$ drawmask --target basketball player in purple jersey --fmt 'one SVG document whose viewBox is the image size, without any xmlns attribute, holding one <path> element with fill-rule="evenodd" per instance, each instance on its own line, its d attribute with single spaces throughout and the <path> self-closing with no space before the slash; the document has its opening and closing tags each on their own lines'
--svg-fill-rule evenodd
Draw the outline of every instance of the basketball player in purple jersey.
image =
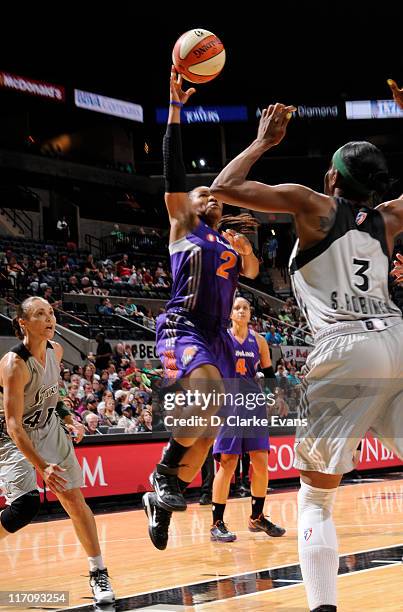
<svg viewBox="0 0 403 612">
<path fill-rule="evenodd" d="M 224 392 L 222 378 L 233 377 L 234 363 L 232 346 L 227 330 L 233 299 L 239 274 L 255 279 L 259 270 L 259 264 L 248 238 L 231 230 L 219 233 L 223 204 L 211 195 L 208 187 L 199 187 L 187 194 L 185 169 L 182 154 L 180 123 L 180 110 L 195 90 L 182 91 L 182 78 L 172 67 L 170 83 L 170 103 L 168 124 L 163 146 L 166 191 L 165 198 L 171 226 L 169 247 L 173 279 L 172 295 L 165 313 L 157 320 L 157 348 L 164 370 L 166 381 L 174 383 L 180 382 L 181 388 L 197 390 L 202 386 L 205 392 Z M 186 510 L 186 504 L 183 494 L 184 489 L 193 479 L 202 465 L 213 440 L 200 430 L 196 433 L 188 430 L 179 437 L 172 437 L 151 477 L 154 492 L 144 495 L 143 504 L 149 519 L 149 534 L 155 546 L 161 549 L 166 547 L 170 512 Z M 206 419 L 217 412 L 219 405 L 212 400 L 204 409 L 202 414 Z M 249 215 L 239 215 L 246 225 L 257 224 Z M 200 415 L 201 409 L 196 406 L 193 414 Z"/>
<path fill-rule="evenodd" d="M 264 153 L 283 139 L 294 108 L 275 103 L 263 111 L 256 138 L 250 146 L 224 168 L 211 187 L 212 193 L 233 205 L 242 205 L 253 210 L 286 212 L 294 215 L 298 239 L 290 258 L 290 270 L 294 293 L 314 334 L 315 346 L 306 363 L 305 387 L 300 407 L 301 416 L 306 417 L 307 426 L 297 432 L 294 466 L 300 470 L 301 486 L 298 496 L 298 541 L 300 565 L 311 612 L 333 612 L 337 610 L 338 547 L 333 511 L 337 490 L 343 474 L 353 469 L 356 449 L 368 430 L 395 454 L 403 459 L 403 329 L 402 312 L 391 300 L 388 289 L 389 258 L 393 250 L 394 240 L 403 230 L 403 201 L 399 199 L 381 203 L 390 185 L 386 161 L 381 151 L 369 142 L 349 142 L 335 152 L 325 179 L 325 195 L 301 185 L 289 184 L 271 186 L 246 179 L 251 167 Z M 403 91 L 390 79 L 389 83 L 396 103 L 403 109 Z M 352 391 L 346 394 L 348 382 Z"/>
<path fill-rule="evenodd" d="M 240 455 L 246 451 L 250 454 L 252 466 L 251 490 L 252 512 L 248 527 L 251 532 L 262 531 L 273 537 L 278 537 L 286 533 L 284 529 L 275 525 L 264 516 L 263 512 L 268 483 L 268 473 L 269 433 L 267 425 L 235 425 L 223 424 L 214 443 L 213 454 L 221 463 L 213 483 L 213 525 L 211 529 L 211 540 L 221 542 L 230 542 L 236 540 L 236 535 L 228 530 L 224 522 L 224 513 L 231 481 Z M 269 346 L 264 338 L 249 328 L 251 313 L 249 301 L 242 297 L 237 297 L 234 301 L 231 315 L 232 325 L 228 332 L 232 342 L 235 359 L 235 375 L 241 382 L 239 389 L 251 405 L 244 402 L 233 410 L 231 416 L 243 419 L 267 419 L 267 406 L 262 401 L 262 389 L 255 378 L 259 367 L 266 379 L 272 379 L 274 388 L 276 380 L 271 361 Z"/>
</svg>

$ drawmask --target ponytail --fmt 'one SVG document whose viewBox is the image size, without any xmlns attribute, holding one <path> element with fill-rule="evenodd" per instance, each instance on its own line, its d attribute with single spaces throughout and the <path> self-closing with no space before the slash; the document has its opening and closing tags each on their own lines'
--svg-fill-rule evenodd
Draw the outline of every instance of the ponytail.
<svg viewBox="0 0 403 612">
<path fill-rule="evenodd" d="M 12 327 L 15 335 L 18 339 L 23 340 L 24 338 L 24 334 L 22 329 L 19 323 L 19 316 L 15 316 L 12 320 Z M 19 306 L 18 309 L 20 308 Z"/>
</svg>

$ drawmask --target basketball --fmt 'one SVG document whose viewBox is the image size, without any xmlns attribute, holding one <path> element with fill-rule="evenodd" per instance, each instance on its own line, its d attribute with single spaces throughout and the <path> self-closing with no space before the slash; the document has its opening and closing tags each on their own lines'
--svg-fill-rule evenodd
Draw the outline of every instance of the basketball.
<svg viewBox="0 0 403 612">
<path fill-rule="evenodd" d="M 224 47 L 219 38 L 210 31 L 202 29 L 192 29 L 181 35 L 174 45 L 172 57 L 175 68 L 182 75 L 184 79 L 193 83 L 204 83 L 212 80 L 219 75 L 225 63 L 226 55 Z"/>
</svg>

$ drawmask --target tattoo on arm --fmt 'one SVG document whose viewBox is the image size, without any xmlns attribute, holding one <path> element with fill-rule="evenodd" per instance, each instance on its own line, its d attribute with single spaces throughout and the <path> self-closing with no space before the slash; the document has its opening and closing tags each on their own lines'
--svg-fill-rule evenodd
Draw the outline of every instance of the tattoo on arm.
<svg viewBox="0 0 403 612">
<path fill-rule="evenodd" d="M 332 209 L 331 211 L 330 209 L 328 216 L 319 216 L 319 222 L 320 230 L 325 233 L 329 232 L 333 226 L 336 214 L 336 209 Z"/>
</svg>

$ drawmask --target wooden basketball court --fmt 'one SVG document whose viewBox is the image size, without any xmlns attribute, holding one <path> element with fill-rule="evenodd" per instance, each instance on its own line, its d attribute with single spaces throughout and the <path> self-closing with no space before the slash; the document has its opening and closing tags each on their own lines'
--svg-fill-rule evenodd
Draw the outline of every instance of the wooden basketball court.
<svg viewBox="0 0 403 612">
<path fill-rule="evenodd" d="M 272 539 L 263 534 L 253 534 L 246 530 L 251 498 L 229 500 L 225 519 L 239 539 L 230 545 L 210 542 L 211 507 L 190 504 L 186 513 L 176 513 L 172 522 L 168 549 L 162 552 L 155 549 L 148 538 L 146 517 L 142 510 L 116 512 L 96 516 L 103 551 L 118 599 L 116 610 L 196 610 L 205 611 L 246 610 L 256 612 L 271 610 L 300 612 L 308 610 L 299 570 L 296 539 L 297 491 L 293 490 L 270 494 L 266 509 L 273 521 L 288 530 L 283 538 Z M 381 476 L 379 480 L 343 486 L 339 490 L 335 513 L 340 547 L 339 610 L 344 612 L 362 610 L 395 612 L 403 609 L 401 591 L 403 580 L 402 554 L 403 512 L 403 479 L 383 480 Z M 87 560 L 75 536 L 70 520 L 53 520 L 34 524 L 0 542 L 1 559 L 0 591 L 70 591 L 70 607 L 78 606 L 78 610 L 93 610 L 88 581 Z M 54 604 L 43 604 L 42 609 L 62 609 Z M 11 606 L 3 605 L 0 610 L 13 610 Z M 18 610 L 33 610 L 32 606 Z"/>
</svg>

